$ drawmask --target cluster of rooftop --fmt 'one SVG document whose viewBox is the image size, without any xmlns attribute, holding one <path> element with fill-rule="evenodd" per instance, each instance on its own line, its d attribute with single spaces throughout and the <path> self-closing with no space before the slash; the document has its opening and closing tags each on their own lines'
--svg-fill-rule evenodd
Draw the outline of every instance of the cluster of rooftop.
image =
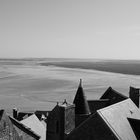
<svg viewBox="0 0 140 140">
<path fill-rule="evenodd" d="M 0 140 L 6 140 L 4 139 L 13 140 L 79 140 L 136 140 L 140 140 L 140 121 L 139 98 L 139 89 L 130 86 L 129 97 L 125 96 L 122 94 L 109 87 L 101 97 L 97 100 L 87 100 L 82 85 L 82 81 L 81 79 L 73 103 L 69 104 L 66 100 L 62 103 L 58 103 L 51 111 L 45 111 L 25 112 L 21 112 L 16 109 L 13 109 L 13 116 L 9 116 L 4 110 L 0 110 Z"/>
</svg>

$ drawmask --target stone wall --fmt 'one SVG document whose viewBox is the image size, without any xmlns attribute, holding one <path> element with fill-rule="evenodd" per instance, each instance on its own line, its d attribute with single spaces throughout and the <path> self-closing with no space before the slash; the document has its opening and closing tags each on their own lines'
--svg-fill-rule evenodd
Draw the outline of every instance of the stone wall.
<svg viewBox="0 0 140 140">
<path fill-rule="evenodd" d="M 21 140 L 18 134 L 10 120 L 8 116 L 3 112 L 2 119 L 1 117 L 0 124 L 0 140 Z"/>
</svg>

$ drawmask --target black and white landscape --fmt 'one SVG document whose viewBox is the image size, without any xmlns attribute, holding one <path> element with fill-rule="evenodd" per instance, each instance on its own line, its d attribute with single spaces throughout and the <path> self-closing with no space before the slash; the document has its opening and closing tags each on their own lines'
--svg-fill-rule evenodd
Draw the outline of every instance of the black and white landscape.
<svg viewBox="0 0 140 140">
<path fill-rule="evenodd" d="M 129 86 L 139 87 L 140 79 L 139 73 L 140 69 L 140 61 L 123 61 L 119 60 L 117 61 L 111 60 L 107 60 L 71 59 L 55 59 L 49 58 L 39 59 L 35 59 L 1 59 L 0 62 L 0 104 L 1 108 L 6 108 L 4 109 L 10 110 L 15 107 L 30 111 L 31 110 L 41 109 L 42 110 L 49 110 L 53 108 L 56 104 L 56 102 L 63 102 L 64 98 L 68 100 L 68 102 L 72 102 L 76 92 L 79 82 L 79 78 L 83 79 L 83 85 L 86 95 L 88 99 L 98 99 L 105 91 L 110 85 L 115 89 L 121 93 L 128 96 Z M 121 64 L 126 63 L 123 65 Z"/>
</svg>

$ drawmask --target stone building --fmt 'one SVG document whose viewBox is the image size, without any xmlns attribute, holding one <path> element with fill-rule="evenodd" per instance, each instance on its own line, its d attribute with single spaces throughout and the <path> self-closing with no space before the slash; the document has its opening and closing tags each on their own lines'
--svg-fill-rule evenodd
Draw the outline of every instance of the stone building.
<svg viewBox="0 0 140 140">
<path fill-rule="evenodd" d="M 75 127 L 75 105 L 71 104 L 68 104 L 65 100 L 63 104 L 57 104 L 54 108 L 49 114 L 47 118 L 47 140 L 65 140 L 66 138 L 69 134 Z"/>
<path fill-rule="evenodd" d="M 18 139 L 15 140 L 40 140 L 40 136 L 33 131 L 28 127 L 24 125 L 17 120 L 11 117 L 9 117 L 11 121 L 13 126 L 18 134 L 20 138 Z"/>
<path fill-rule="evenodd" d="M 18 133 L 10 120 L 8 116 L 5 112 L 4 110 L 0 110 L 0 140 L 20 140 L 20 137 Z"/>
<path fill-rule="evenodd" d="M 140 127 L 139 123 L 137 123 L 135 122 L 140 122 L 140 111 L 136 106 L 130 99 L 126 99 L 126 100 L 119 102 L 109 106 L 102 109 L 97 110 L 97 112 L 93 114 L 85 121 L 78 127 L 73 130 L 67 138 L 67 140 L 79 140 L 77 139 L 84 140 L 137 140 L 137 138 L 139 135 L 139 130 L 138 128 L 137 135 L 135 135 L 136 133 L 134 129 L 133 131 L 133 126 L 135 129 Z M 135 120 L 134 123 L 130 120 L 132 119 Z M 135 124 L 137 124 L 139 127 L 135 127 Z"/>
<path fill-rule="evenodd" d="M 140 116 L 140 112 L 136 105 L 139 100 L 139 96 L 134 96 L 138 94 L 138 90 L 135 88 L 131 89 L 133 87 L 130 87 L 130 89 L 129 95 L 131 94 L 130 98 L 118 92 L 111 87 L 109 87 L 101 97 L 99 100 L 92 100 L 88 101 L 85 96 L 84 90 L 82 86 L 82 82 L 80 79 L 80 83 L 75 96 L 73 103 L 75 106 L 68 104 L 66 101 L 62 104 L 57 104 L 53 110 L 49 113 L 47 120 L 47 140 L 102 140 L 106 140 L 104 139 L 113 140 L 136 140 L 139 136 L 139 129 L 140 125 L 137 126 L 136 124 L 140 124 Z M 136 102 L 132 102 L 132 100 L 135 101 L 136 99 Z M 66 113 L 66 109 L 68 112 L 70 113 Z"/>
<path fill-rule="evenodd" d="M 21 121 L 19 122 L 29 128 L 31 129 L 29 130 L 31 130 L 35 133 L 40 136 L 40 139 L 38 140 L 46 140 L 46 126 L 44 125 L 43 124 L 37 117 L 34 113 L 33 115 L 30 116 L 25 119 L 24 119 Z"/>
<path fill-rule="evenodd" d="M 73 104 L 68 104 L 66 100 L 62 103 L 58 103 L 51 111 L 38 111 L 34 114 L 41 120 L 42 116 L 46 117 L 46 140 L 103 140 L 140 140 L 140 119 L 139 100 L 139 89 L 130 86 L 129 97 L 123 95 L 115 90 L 110 86 L 101 97 L 97 100 L 87 100 L 85 94 L 84 90 L 82 86 L 82 82 L 81 79 L 74 99 Z M 16 119 L 11 119 L 18 123 L 18 119 L 22 121 L 31 117 L 33 113 L 27 112 L 28 113 L 22 112 L 16 112 L 16 109 L 13 113 Z M 35 132 L 34 134 L 35 138 L 41 139 Z"/>
</svg>

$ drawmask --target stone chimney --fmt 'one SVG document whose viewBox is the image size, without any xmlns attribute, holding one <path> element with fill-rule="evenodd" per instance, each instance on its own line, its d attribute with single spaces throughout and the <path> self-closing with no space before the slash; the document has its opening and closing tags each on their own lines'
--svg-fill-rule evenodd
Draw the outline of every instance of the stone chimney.
<svg viewBox="0 0 140 140">
<path fill-rule="evenodd" d="M 18 109 L 17 108 L 13 108 L 13 118 L 17 119 L 18 117 Z"/>
<path fill-rule="evenodd" d="M 69 104 L 65 99 L 64 102 L 62 104 L 58 103 L 57 104 L 54 108 L 49 114 L 47 118 L 47 140 L 65 140 L 67 135 L 75 128 L 75 105 L 73 104 Z"/>
<path fill-rule="evenodd" d="M 140 89 L 138 88 L 130 87 L 129 93 L 129 97 L 135 104 L 139 109 L 139 91 Z"/>
</svg>

